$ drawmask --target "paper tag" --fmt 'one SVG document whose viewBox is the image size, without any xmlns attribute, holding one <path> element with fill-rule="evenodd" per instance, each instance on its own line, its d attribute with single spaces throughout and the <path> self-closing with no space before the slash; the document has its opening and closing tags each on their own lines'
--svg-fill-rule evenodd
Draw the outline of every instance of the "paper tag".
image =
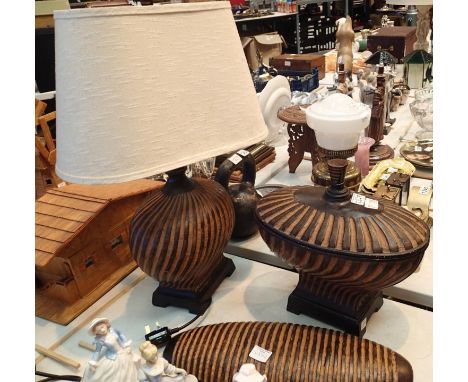
<svg viewBox="0 0 468 382">
<path fill-rule="evenodd" d="M 60 188 L 66 186 L 66 183 L 64 182 L 62 182 L 56 185 L 58 186 L 56 187 Z"/>
<path fill-rule="evenodd" d="M 421 195 L 425 195 L 429 193 L 431 189 L 431 187 L 425 186 L 423 187 L 421 187 L 418 193 Z"/>
<path fill-rule="evenodd" d="M 265 349 L 257 345 L 255 345 L 251 352 L 249 354 L 250 357 L 260 362 L 261 362 L 265 363 L 269 358 L 272 354 L 272 352 Z"/>
<path fill-rule="evenodd" d="M 385 174 L 381 175 L 380 179 L 385 181 L 388 180 L 391 175 L 392 174 L 387 173 L 383 173 Z"/>
<path fill-rule="evenodd" d="M 414 152 L 421 152 L 423 150 L 421 146 L 415 146 L 414 148 Z"/>
<path fill-rule="evenodd" d="M 397 173 L 398 171 L 398 170 L 392 167 L 390 167 L 385 171 L 388 173 Z"/>
<path fill-rule="evenodd" d="M 291 66 L 291 62 L 289 61 L 284 61 L 284 65 L 290 67 Z"/>
<path fill-rule="evenodd" d="M 364 205 L 365 208 L 373 209 L 377 209 L 379 208 L 379 204 L 377 200 L 366 198 Z"/>
<path fill-rule="evenodd" d="M 429 146 L 425 148 L 424 151 L 428 152 L 432 152 L 433 151 L 433 147 Z"/>
<path fill-rule="evenodd" d="M 351 199 L 351 203 L 357 204 L 360 205 L 364 205 L 366 198 L 365 196 L 355 193 L 354 192 Z"/>
<path fill-rule="evenodd" d="M 243 158 L 237 154 L 232 155 L 230 158 L 227 159 L 230 161 L 235 165 L 236 165 L 241 161 L 242 161 Z"/>
<path fill-rule="evenodd" d="M 246 150 L 242 150 L 244 149 L 240 150 L 236 153 L 244 157 L 250 154 L 250 152 Z"/>
</svg>

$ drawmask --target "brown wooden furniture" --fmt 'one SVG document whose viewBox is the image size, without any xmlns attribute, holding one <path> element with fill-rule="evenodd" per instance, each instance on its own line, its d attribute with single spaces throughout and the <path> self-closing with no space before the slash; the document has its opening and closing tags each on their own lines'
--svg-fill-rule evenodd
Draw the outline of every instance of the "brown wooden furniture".
<svg viewBox="0 0 468 382">
<path fill-rule="evenodd" d="M 53 11 L 58 10 L 71 9 L 68 0 L 41 0 L 39 1 L 35 0 L 35 29 L 48 28 L 53 28 L 54 24 Z"/>
<path fill-rule="evenodd" d="M 45 115 L 40 115 L 37 119 L 41 128 L 42 134 L 43 135 L 42 139 L 36 135 L 35 140 L 36 147 L 43 158 L 47 161 L 50 166 L 55 166 L 56 160 L 56 150 L 55 143 L 49 128 L 48 123 L 56 118 L 56 112 L 52 112 Z"/>
<path fill-rule="evenodd" d="M 311 154 L 312 166 L 319 162 L 321 158 L 320 157 L 318 147 L 315 136 L 315 132 L 307 125 L 305 112 L 301 109 L 299 105 L 294 105 L 278 111 L 278 118 L 287 123 L 287 129 L 289 137 L 288 144 L 289 142 L 288 149 L 289 157 L 288 164 L 290 173 L 295 173 L 297 168 L 304 158 L 304 154 L 307 152 Z M 302 105 L 302 107 L 306 107 L 309 105 Z"/>
<path fill-rule="evenodd" d="M 355 334 L 361 335 L 365 332 L 367 320 L 382 304 L 382 290 L 402 281 L 416 270 L 429 243 L 430 232 L 428 226 L 410 212 L 391 202 L 374 200 L 361 195 L 358 201 L 344 185 L 347 162 L 341 158 L 328 161 L 332 182 L 331 187 L 305 186 L 285 187 L 269 194 L 258 201 L 256 216 L 260 234 L 270 249 L 289 264 L 293 265 L 299 272 L 299 283 L 289 298 L 287 309 L 292 312 L 310 315 Z"/>
<path fill-rule="evenodd" d="M 266 166 L 274 161 L 276 157 L 276 152 L 274 147 L 272 147 L 270 153 L 265 157 L 258 162 L 256 162 L 256 170 L 257 172 Z M 238 170 L 237 170 L 232 173 L 230 178 L 230 182 L 236 183 L 240 183 L 242 180 L 242 171 Z M 217 172 L 215 171 L 214 175 Z"/>
<path fill-rule="evenodd" d="M 400 26 L 394 27 L 385 27 L 381 28 L 375 33 L 368 35 L 367 40 L 367 49 L 374 53 L 380 50 L 387 50 L 398 59 L 401 59 L 413 51 L 413 46 L 416 41 L 416 27 Z"/>
<path fill-rule="evenodd" d="M 362 382 L 413 382 L 413 371 L 409 362 L 399 354 L 388 348 L 374 342 L 337 331 L 309 326 L 285 323 L 269 322 L 230 322 L 199 327 L 184 332 L 173 339 L 164 349 L 164 357 L 171 363 L 196 376 L 200 382 L 229 382 L 243 363 L 254 363 L 259 372 L 266 375 L 269 382 L 317 382 L 322 381 L 345 382 L 357 381 Z M 273 353 L 265 363 L 252 359 L 249 355 L 255 344 Z"/>
<path fill-rule="evenodd" d="M 396 172 L 391 174 L 389 178 L 386 181 L 386 185 L 397 188 L 401 191 L 400 192 L 398 202 L 400 206 L 406 205 L 408 199 L 410 187 L 410 181 L 411 175 Z"/>
<path fill-rule="evenodd" d="M 52 112 L 45 115 L 44 114 L 47 104 L 35 98 L 35 127 L 36 131 L 35 142 L 36 153 L 35 158 L 35 194 L 37 199 L 46 193 L 47 190 L 57 187 L 62 181 L 55 173 L 56 152 L 55 143 L 51 133 L 48 123 L 56 118 L 56 113 Z M 38 135 L 38 128 L 40 131 L 40 135 Z"/>
<path fill-rule="evenodd" d="M 316 66 L 319 72 L 319 81 L 325 77 L 325 56 L 317 54 L 283 54 L 278 56 L 270 58 L 270 66 L 272 66 L 276 69 L 281 71 L 304 72 L 311 72 Z"/>
<path fill-rule="evenodd" d="M 373 193 L 373 197 L 377 199 L 382 199 L 390 201 L 398 204 L 401 205 L 399 202 L 401 198 L 401 192 L 400 188 L 382 184 L 377 187 L 377 188 L 375 192 Z"/>
<path fill-rule="evenodd" d="M 71 367 L 75 369 L 79 369 L 81 365 L 80 364 L 80 363 L 72 359 L 54 351 L 48 349 L 38 344 L 35 344 L 35 350 L 39 353 L 65 365 Z"/>
<path fill-rule="evenodd" d="M 36 280 L 36 315 L 61 324 L 67 324 L 79 314 L 85 310 L 137 266 L 131 257 L 128 245 L 128 225 L 135 211 L 151 191 L 161 187 L 162 183 L 144 179 L 136 181 L 112 185 L 69 185 L 56 189 L 50 190 L 36 202 L 36 245 L 35 258 Z"/>
</svg>

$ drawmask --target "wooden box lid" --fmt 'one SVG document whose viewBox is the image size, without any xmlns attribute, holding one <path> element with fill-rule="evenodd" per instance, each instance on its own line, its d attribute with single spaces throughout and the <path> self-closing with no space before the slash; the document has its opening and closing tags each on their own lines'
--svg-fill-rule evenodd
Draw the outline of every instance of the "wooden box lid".
<svg viewBox="0 0 468 382">
<path fill-rule="evenodd" d="M 416 27 L 400 26 L 395 27 L 385 27 L 381 28 L 376 32 L 372 34 L 368 35 L 368 39 L 373 40 L 372 39 L 385 37 L 392 38 L 406 38 L 416 34 Z"/>
<path fill-rule="evenodd" d="M 272 60 L 282 60 L 301 61 L 315 61 L 324 62 L 324 55 L 318 54 L 283 54 L 270 58 L 270 62 Z"/>
<path fill-rule="evenodd" d="M 329 167 L 333 185 L 328 188 L 316 186 L 302 186 L 286 187 L 269 194 L 258 202 L 256 216 L 260 231 L 264 230 L 285 242 L 288 246 L 310 250 L 311 252 L 326 253 L 357 258 L 385 259 L 389 257 L 403 258 L 417 256 L 424 252 L 429 243 L 430 231 L 427 224 L 410 212 L 393 203 L 372 199 L 356 193 L 352 195 L 344 185 L 344 175 L 347 163 L 340 159 L 329 160 Z M 338 167 L 330 167 L 331 161 Z"/>
</svg>

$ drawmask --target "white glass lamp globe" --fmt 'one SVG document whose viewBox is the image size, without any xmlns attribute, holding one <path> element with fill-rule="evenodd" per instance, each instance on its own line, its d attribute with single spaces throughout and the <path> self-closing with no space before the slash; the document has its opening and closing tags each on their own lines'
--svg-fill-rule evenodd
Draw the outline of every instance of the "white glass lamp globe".
<svg viewBox="0 0 468 382">
<path fill-rule="evenodd" d="M 371 113 L 371 109 L 366 105 L 360 102 L 355 101 L 348 96 L 340 93 L 336 93 L 327 97 L 321 101 L 315 103 L 306 109 L 306 117 L 307 123 L 315 132 L 318 145 L 324 149 L 336 151 L 347 150 L 354 148 L 358 142 L 360 134 L 369 124 Z"/>
</svg>

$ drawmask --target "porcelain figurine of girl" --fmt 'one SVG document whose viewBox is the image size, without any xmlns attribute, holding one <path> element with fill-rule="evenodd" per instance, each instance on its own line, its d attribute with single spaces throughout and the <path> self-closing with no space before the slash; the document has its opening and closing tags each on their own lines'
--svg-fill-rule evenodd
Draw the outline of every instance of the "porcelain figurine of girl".
<svg viewBox="0 0 468 382">
<path fill-rule="evenodd" d="M 94 342 L 96 349 L 82 378 L 82 382 L 138 382 L 139 357 L 133 354 L 130 346 L 131 344 L 119 330 L 112 328 L 108 318 L 97 318 L 92 321 L 89 328 L 89 333 L 95 336 Z"/>
<path fill-rule="evenodd" d="M 158 355 L 157 347 L 147 340 L 140 345 L 139 349 L 142 357 L 146 362 L 141 368 L 145 378 L 139 381 L 156 382 L 196 382 L 198 381 L 196 377 L 187 373 L 184 369 L 177 368 L 166 360 Z"/>
<path fill-rule="evenodd" d="M 243 364 L 239 370 L 239 372 L 235 373 L 233 377 L 232 382 L 267 382 L 267 378 L 266 375 L 261 375 L 256 369 L 255 365 L 250 363 L 246 363 L 248 364 Z"/>
</svg>

